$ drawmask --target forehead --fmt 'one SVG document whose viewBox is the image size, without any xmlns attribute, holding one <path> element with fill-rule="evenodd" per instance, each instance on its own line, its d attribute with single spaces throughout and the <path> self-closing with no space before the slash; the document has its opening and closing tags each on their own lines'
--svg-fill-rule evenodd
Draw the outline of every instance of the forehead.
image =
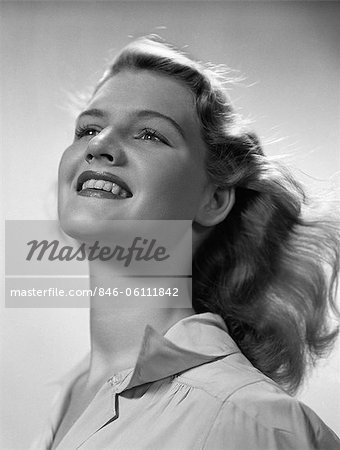
<svg viewBox="0 0 340 450">
<path fill-rule="evenodd" d="M 144 109 L 153 110 L 171 117 L 178 122 L 188 131 L 197 132 L 199 128 L 199 123 L 196 112 L 194 96 L 190 90 L 183 84 L 177 80 L 168 76 L 145 70 L 124 70 L 114 75 L 103 84 L 91 100 L 87 108 L 96 108 L 105 110 L 109 114 L 121 113 Z"/>
</svg>

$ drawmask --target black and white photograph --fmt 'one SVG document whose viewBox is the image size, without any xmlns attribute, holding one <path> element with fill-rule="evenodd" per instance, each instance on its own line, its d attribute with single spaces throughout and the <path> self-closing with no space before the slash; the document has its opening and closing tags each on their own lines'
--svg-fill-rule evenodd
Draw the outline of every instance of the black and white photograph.
<svg viewBox="0 0 340 450">
<path fill-rule="evenodd" d="M 2 299 L 0 319 L 0 450 L 340 450 L 340 297 L 338 286 L 340 259 L 340 3 L 336 1 L 83 0 L 0 0 L 0 112 L 2 179 Z"/>
</svg>

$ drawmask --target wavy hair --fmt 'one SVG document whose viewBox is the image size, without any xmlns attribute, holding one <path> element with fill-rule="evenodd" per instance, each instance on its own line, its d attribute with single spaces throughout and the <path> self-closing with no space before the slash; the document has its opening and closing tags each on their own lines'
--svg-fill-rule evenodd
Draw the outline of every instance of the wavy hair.
<svg viewBox="0 0 340 450">
<path fill-rule="evenodd" d="M 220 68 L 195 61 L 158 37 L 150 36 L 138 39 L 127 46 L 116 56 L 97 85 L 95 92 L 113 75 L 123 70 L 148 70 L 174 78 L 186 86 L 193 94 L 201 127 L 201 134 L 207 148 L 206 170 L 212 181 L 222 189 L 235 188 L 236 196 L 235 205 L 225 220 L 218 224 L 199 248 L 193 258 L 193 307 L 197 313 L 210 311 L 222 316 L 232 337 L 253 365 L 288 391 L 294 393 L 302 382 L 307 367 L 312 364 L 330 348 L 339 330 L 330 323 L 330 312 L 338 314 L 335 302 L 339 264 L 339 230 L 334 220 L 305 218 L 306 199 L 302 188 L 285 167 L 270 160 L 263 152 L 256 134 L 248 131 L 240 116 L 235 111 L 227 94 L 228 78 L 223 78 Z"/>
</svg>

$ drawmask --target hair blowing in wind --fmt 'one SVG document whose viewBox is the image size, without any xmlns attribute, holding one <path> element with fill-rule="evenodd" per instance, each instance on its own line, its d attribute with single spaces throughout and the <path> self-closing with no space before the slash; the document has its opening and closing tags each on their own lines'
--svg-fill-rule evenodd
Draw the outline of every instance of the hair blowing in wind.
<svg viewBox="0 0 340 450">
<path fill-rule="evenodd" d="M 303 379 L 307 368 L 330 349 L 338 333 L 338 329 L 331 320 L 331 314 L 338 316 L 335 300 L 339 267 L 339 225 L 332 217 L 311 217 L 303 189 L 286 168 L 266 156 L 256 135 L 248 129 L 240 116 L 235 111 L 227 94 L 228 76 L 224 79 L 220 69 L 194 61 L 177 49 L 154 36 L 133 41 L 114 59 L 97 86 L 95 91 L 112 76 L 124 70 L 146 70 L 172 77 L 188 87 L 194 98 L 202 136 L 207 148 L 206 170 L 213 182 L 221 189 L 234 188 L 236 193 L 235 205 L 225 220 L 217 225 L 199 248 L 193 258 L 193 307 L 197 313 L 208 311 L 222 315 L 231 335 L 247 358 L 261 371 L 292 393 L 296 391 Z"/>
</svg>

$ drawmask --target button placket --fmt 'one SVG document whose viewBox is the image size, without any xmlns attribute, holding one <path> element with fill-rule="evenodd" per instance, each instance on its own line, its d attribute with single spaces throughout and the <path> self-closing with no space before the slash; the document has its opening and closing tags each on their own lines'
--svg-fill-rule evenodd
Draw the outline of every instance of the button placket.
<svg viewBox="0 0 340 450">
<path fill-rule="evenodd" d="M 121 376 L 118 374 L 114 374 L 114 375 L 110 377 L 107 381 L 110 386 L 111 386 L 112 390 L 112 409 L 115 415 L 116 413 L 116 401 L 117 391 L 119 386 L 121 382 Z"/>
<path fill-rule="evenodd" d="M 121 382 L 121 375 L 119 374 L 115 374 L 108 379 L 108 383 L 113 387 L 118 388 L 118 387 Z"/>
</svg>

